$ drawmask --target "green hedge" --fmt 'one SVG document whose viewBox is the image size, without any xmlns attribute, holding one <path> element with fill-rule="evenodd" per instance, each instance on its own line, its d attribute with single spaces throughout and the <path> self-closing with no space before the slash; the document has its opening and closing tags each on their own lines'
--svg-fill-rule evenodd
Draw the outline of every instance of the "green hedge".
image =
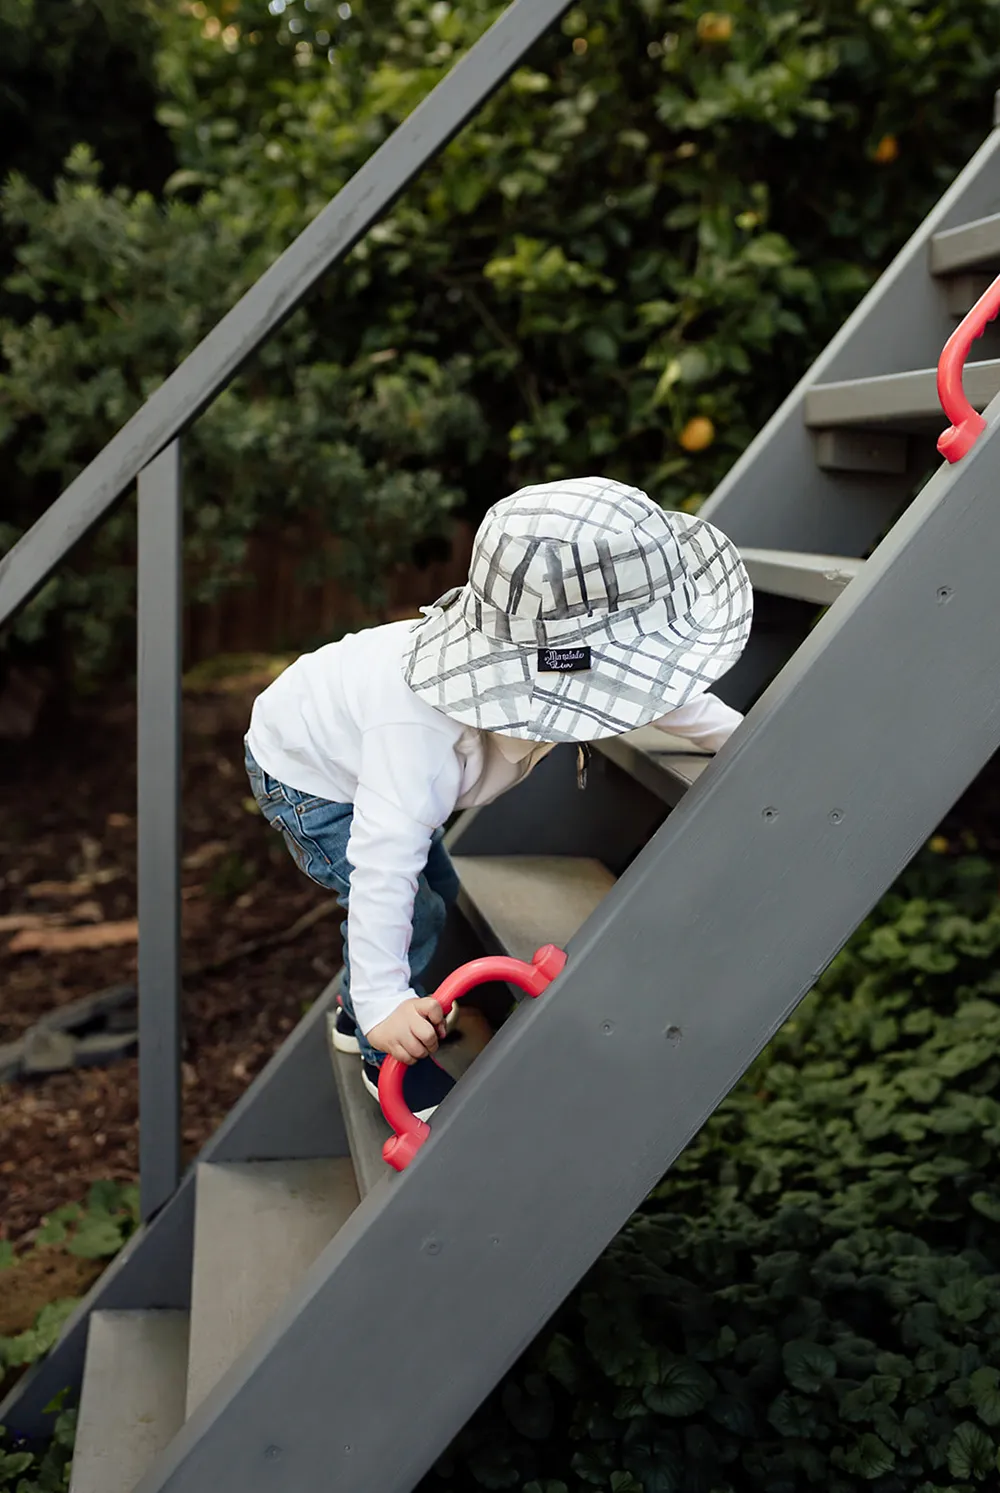
<svg viewBox="0 0 1000 1493">
<path fill-rule="evenodd" d="M 54 1432 L 48 1446 L 32 1450 L 11 1442 L 0 1426 L 0 1493 L 67 1493 L 76 1424 L 76 1412 L 72 1410 L 60 1410 L 56 1417 Z"/>
<path fill-rule="evenodd" d="M 733 0 L 724 13 L 703 12 L 697 0 L 605 0 L 575 7 L 508 83 L 198 426 L 189 443 L 189 554 L 199 595 L 238 579 L 247 534 L 318 517 L 340 540 L 340 573 L 374 607 L 387 567 L 445 528 L 457 505 L 474 515 L 517 483 L 595 469 L 641 484 L 668 506 L 697 506 L 987 131 L 1000 41 L 1000 7 L 977 0 L 941 0 L 931 8 L 899 0 Z M 501 9 L 494 1 L 282 0 L 278 17 L 260 0 L 196 0 L 169 8 L 131 0 L 155 30 L 159 115 L 179 164 L 160 200 L 101 179 L 91 155 L 79 149 L 50 193 L 14 177 L 2 197 L 3 232 L 17 257 L 0 320 L 0 434 L 5 459 L 2 545 L 8 545 L 439 79 Z M 132 516 L 128 510 L 32 604 L 19 635 L 33 645 L 68 628 L 76 661 L 106 666 L 125 637 L 132 604 Z"/>
<path fill-rule="evenodd" d="M 422 1486 L 422 1493 L 510 1488 L 535 1493 L 788 1493 L 820 1488 L 835 1493 L 961 1493 L 1000 1486 L 1000 1006 L 1000 922 L 995 871 L 982 860 L 946 861 L 928 853 L 862 928 L 761 1058 Z"/>
</svg>

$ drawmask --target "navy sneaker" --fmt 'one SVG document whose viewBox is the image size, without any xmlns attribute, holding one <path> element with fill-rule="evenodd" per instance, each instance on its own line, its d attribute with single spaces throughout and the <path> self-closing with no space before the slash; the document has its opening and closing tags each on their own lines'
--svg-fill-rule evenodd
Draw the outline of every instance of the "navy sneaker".
<svg viewBox="0 0 1000 1493">
<path fill-rule="evenodd" d="M 344 1009 L 338 997 L 334 1018 L 329 1021 L 330 1039 L 334 1048 L 341 1052 L 356 1055 L 360 1055 L 360 1048 L 357 1037 L 357 1030 L 353 1020 Z M 455 1002 L 445 1021 L 446 1030 L 449 1034 L 454 1030 L 459 1014 L 459 1003 Z"/>
<path fill-rule="evenodd" d="M 418 1119 L 428 1121 L 438 1106 L 455 1086 L 455 1080 L 431 1058 L 425 1058 L 404 1069 L 403 1095 L 405 1102 Z M 362 1066 L 362 1077 L 365 1088 L 377 1101 L 378 1091 L 379 1067 L 365 1062 Z"/>
</svg>

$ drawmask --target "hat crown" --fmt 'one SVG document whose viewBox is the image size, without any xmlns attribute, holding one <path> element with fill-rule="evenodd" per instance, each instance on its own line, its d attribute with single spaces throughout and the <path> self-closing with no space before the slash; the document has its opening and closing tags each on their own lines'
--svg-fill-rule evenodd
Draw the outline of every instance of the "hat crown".
<svg viewBox="0 0 1000 1493">
<path fill-rule="evenodd" d="M 426 609 L 404 671 L 409 687 L 445 715 L 477 728 L 535 741 L 591 741 L 632 730 L 699 696 L 738 659 L 746 643 L 752 620 L 752 587 L 737 549 L 723 533 L 701 517 L 662 510 L 640 490 L 603 478 L 588 477 L 527 487 L 491 507 L 477 534 L 469 582 Z"/>
<path fill-rule="evenodd" d="M 527 487 L 496 504 L 486 516 L 477 535 L 469 582 L 481 625 L 489 627 L 488 612 L 540 623 L 599 616 L 643 607 L 673 593 L 681 610 L 693 602 L 688 563 L 677 536 L 693 522 L 685 515 L 668 515 L 638 489 L 602 478 L 584 478 Z"/>
</svg>

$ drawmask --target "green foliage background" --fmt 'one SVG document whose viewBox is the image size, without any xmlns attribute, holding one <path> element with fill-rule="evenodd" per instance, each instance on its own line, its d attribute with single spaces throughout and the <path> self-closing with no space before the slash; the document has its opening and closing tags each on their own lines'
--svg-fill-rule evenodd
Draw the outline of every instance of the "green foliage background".
<svg viewBox="0 0 1000 1493">
<path fill-rule="evenodd" d="M 190 581 L 197 597 L 239 579 L 247 536 L 311 517 L 342 541 L 334 561 L 350 588 L 377 607 L 386 571 L 462 509 L 474 515 L 517 483 L 595 469 L 639 483 L 668 506 L 697 506 L 987 130 L 1000 29 L 995 0 L 736 0 L 723 15 L 704 15 L 695 0 L 609 0 L 576 8 L 196 427 L 187 445 Z M 136 16 L 137 77 L 153 79 L 159 103 L 124 142 L 117 117 L 85 127 L 55 182 L 42 146 L 7 183 L 1 205 L 6 252 L 14 257 L 0 317 L 0 545 L 7 547 L 452 65 L 501 9 L 491 0 L 356 0 L 230 0 L 164 5 L 151 0 L 79 0 L 100 34 L 122 38 L 122 13 Z M 18 626 L 22 644 L 69 637 L 78 667 L 113 662 L 132 606 L 132 515 L 128 506 L 38 598 Z M 2 0 L 0 45 L 40 24 L 50 0 Z M 175 165 L 161 191 L 136 177 L 138 159 L 167 142 Z M 677 439 L 692 415 L 709 416 L 717 436 L 707 451 L 691 455 Z"/>
</svg>

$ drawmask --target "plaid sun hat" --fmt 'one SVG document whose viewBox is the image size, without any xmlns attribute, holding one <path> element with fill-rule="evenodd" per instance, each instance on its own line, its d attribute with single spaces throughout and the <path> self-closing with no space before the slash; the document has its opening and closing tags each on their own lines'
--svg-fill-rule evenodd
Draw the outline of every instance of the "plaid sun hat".
<svg viewBox="0 0 1000 1493">
<path fill-rule="evenodd" d="M 736 547 L 716 527 L 694 516 L 663 510 L 639 490 L 608 479 L 587 477 L 526 487 L 490 508 L 477 533 L 468 583 L 425 608 L 404 663 L 405 679 L 416 694 L 448 717 L 483 730 L 531 741 L 587 743 L 636 728 L 701 695 L 735 663 L 747 643 L 752 617 L 752 587 Z"/>
</svg>

